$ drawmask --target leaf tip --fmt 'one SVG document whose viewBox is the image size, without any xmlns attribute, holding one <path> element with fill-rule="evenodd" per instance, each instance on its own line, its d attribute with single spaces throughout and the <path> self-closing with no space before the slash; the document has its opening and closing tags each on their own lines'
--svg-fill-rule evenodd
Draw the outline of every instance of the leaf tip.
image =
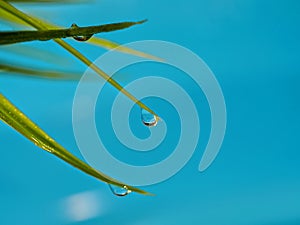
<svg viewBox="0 0 300 225">
<path fill-rule="evenodd" d="M 148 21 L 148 19 L 144 19 L 142 20 L 135 23 L 137 24 L 142 24 Z"/>
</svg>

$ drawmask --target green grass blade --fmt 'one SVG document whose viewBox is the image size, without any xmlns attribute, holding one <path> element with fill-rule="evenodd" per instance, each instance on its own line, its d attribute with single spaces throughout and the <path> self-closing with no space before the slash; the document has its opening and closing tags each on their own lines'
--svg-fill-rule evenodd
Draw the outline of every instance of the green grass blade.
<svg viewBox="0 0 300 225">
<path fill-rule="evenodd" d="M 101 181 L 121 187 L 125 186 L 131 191 L 143 194 L 149 194 L 146 192 L 134 187 L 132 187 L 116 180 L 96 170 L 92 167 L 77 158 L 56 142 L 12 104 L 4 96 L 0 94 L 0 119 L 6 123 L 41 148 L 55 155 L 70 164 L 88 174 L 95 177 Z M 119 85 L 116 81 L 111 78 L 103 71 L 95 65 L 88 59 L 74 48 L 62 40 L 60 39 L 54 39 L 55 42 L 60 45 L 84 63 L 89 66 L 100 75 L 129 98 L 137 103 L 142 108 L 156 115 L 152 110 L 138 100 Z M 0 1 L 0 8 L 1 8 L 10 14 L 22 20 L 38 30 L 49 30 L 51 27 L 41 21 L 31 17 L 20 11 L 5 1 Z"/>
<path fill-rule="evenodd" d="M 155 56 L 139 51 L 126 47 L 122 46 L 119 44 L 115 42 L 105 39 L 96 37 L 92 37 L 86 42 L 84 43 L 92 44 L 96 46 L 111 50 L 112 49 L 114 49 L 123 53 L 134 55 L 141 57 L 155 60 L 160 61 L 164 61 L 164 60 Z M 24 26 L 28 26 L 28 24 L 22 20 L 15 16 L 0 8 L 0 16 L 4 21 L 8 21 L 12 23 Z M 44 26 L 45 25 L 50 29 L 58 29 L 62 27 L 60 27 L 54 24 L 47 22 L 43 21 Z M 42 20 L 35 17 L 31 17 L 36 20 L 41 21 L 42 21 Z"/>
<path fill-rule="evenodd" d="M 36 40 L 45 41 L 57 38 L 62 38 L 73 37 L 77 40 L 78 37 L 84 37 L 88 40 L 93 35 L 98 33 L 115 31 L 131 27 L 131 26 L 144 23 L 146 20 L 135 22 L 125 22 L 108 24 L 95 26 L 82 27 L 72 26 L 71 28 L 65 29 L 44 30 L 36 31 L 12 31 L 0 32 L 0 45 L 11 44 L 22 42 L 32 41 Z"/>
<path fill-rule="evenodd" d="M 0 17 L 2 20 L 1 22 L 7 23 L 7 22 L 22 26 L 26 26 L 26 27 L 29 25 L 22 20 L 14 16 L 2 9 L 0 9 Z"/>
<path fill-rule="evenodd" d="M 26 45 L 22 44 L 17 44 L 19 45 L 9 45 L 1 46 L 0 51 L 1 52 L 3 56 L 7 56 L 8 54 L 14 57 L 17 61 L 22 60 L 22 57 L 32 60 L 38 64 L 39 64 L 39 61 L 48 63 L 52 65 L 63 66 L 64 68 L 73 66 L 75 60 L 71 58 L 64 55 L 59 54 L 58 52 L 53 49 L 47 48 L 41 48 L 37 46 Z M 13 61 L 9 61 L 10 65 L 14 65 L 15 64 Z M 0 57 L 0 61 L 2 61 L 3 63 L 3 61 Z"/>
<path fill-rule="evenodd" d="M 54 41 L 85 64 L 93 70 L 104 79 L 122 93 L 131 100 L 141 107 L 154 115 L 158 118 L 160 117 L 151 109 L 143 103 L 136 98 L 124 88 L 121 85 L 102 70 L 91 62 L 91 61 L 78 51 L 70 45 L 64 41 L 60 39 L 53 39 Z M 32 17 L 19 10 L 7 2 L 5 1 L 0 1 L 0 8 L 4 9 L 7 12 L 22 20 L 27 23 L 31 26 L 39 30 L 48 30 L 52 28 L 52 26 L 50 27 L 45 23 L 42 21 Z"/>
<path fill-rule="evenodd" d="M 48 71 L 40 69 L 34 69 L 26 67 L 19 66 L 7 64 L 0 63 L 0 73 L 3 72 L 16 75 L 25 75 L 30 76 L 36 78 L 56 79 L 65 80 L 78 80 L 82 77 L 80 73 L 72 72 L 64 72 Z"/>
<path fill-rule="evenodd" d="M 102 47 L 109 50 L 114 49 L 117 51 L 128 54 L 135 55 L 140 57 L 154 60 L 163 62 L 164 60 L 160 58 L 147 53 L 142 52 L 134 49 L 123 46 L 115 42 L 105 39 L 93 36 L 93 37 L 88 40 L 87 43 Z"/>
<path fill-rule="evenodd" d="M 0 119 L 20 133 L 32 142 L 39 147 L 56 156 L 75 167 L 84 172 L 106 183 L 115 185 L 121 187 L 126 186 L 130 190 L 142 194 L 149 194 L 149 193 L 134 187 L 127 185 L 112 178 L 96 170 L 92 167 L 87 164 L 76 157 L 59 144 L 53 139 L 49 136 L 38 126 L 33 122 L 24 114 L 17 108 L 6 98 L 0 93 Z"/>
<path fill-rule="evenodd" d="M 61 4 L 69 3 L 73 3 L 86 2 L 90 0 L 5 0 L 9 2 L 13 2 L 30 3 L 63 3 Z"/>
</svg>

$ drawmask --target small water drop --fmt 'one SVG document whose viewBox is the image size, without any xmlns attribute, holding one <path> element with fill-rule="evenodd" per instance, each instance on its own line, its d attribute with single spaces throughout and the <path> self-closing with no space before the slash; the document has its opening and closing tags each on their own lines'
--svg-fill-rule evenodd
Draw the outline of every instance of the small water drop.
<svg viewBox="0 0 300 225">
<path fill-rule="evenodd" d="M 113 194 L 120 197 L 123 197 L 131 193 L 131 189 L 130 191 L 127 186 L 122 187 L 124 188 L 116 186 L 111 184 L 109 184 L 109 187 Z"/>
<path fill-rule="evenodd" d="M 150 127 L 158 125 L 157 124 L 158 120 L 157 116 L 156 116 L 152 114 L 146 110 L 145 109 L 141 109 L 141 117 L 143 124 Z"/>
<path fill-rule="evenodd" d="M 86 36 L 73 36 L 73 40 L 74 39 L 78 41 L 82 41 L 81 42 L 89 40 L 93 35 L 88 35 Z M 71 28 L 78 28 L 77 24 L 73 23 L 71 26 Z"/>
</svg>

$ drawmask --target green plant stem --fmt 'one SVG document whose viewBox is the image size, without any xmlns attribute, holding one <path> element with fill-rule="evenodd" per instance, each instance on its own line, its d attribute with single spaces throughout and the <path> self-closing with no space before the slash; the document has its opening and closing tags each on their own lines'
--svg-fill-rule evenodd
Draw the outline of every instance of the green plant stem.
<svg viewBox="0 0 300 225">
<path fill-rule="evenodd" d="M 135 22 L 125 22 L 108 24 L 95 26 L 82 27 L 78 27 L 74 26 L 70 28 L 66 29 L 53 29 L 49 30 L 31 31 L 14 31 L 0 32 L 0 45 L 12 44 L 22 42 L 32 41 L 36 40 L 45 41 L 57 38 L 75 37 L 81 36 L 89 38 L 93 35 L 97 33 L 114 31 L 127 28 L 137 24 L 143 24 L 146 20 Z"/>
<path fill-rule="evenodd" d="M 136 98 L 130 93 L 126 90 L 116 81 L 107 74 L 105 72 L 95 65 L 88 59 L 78 51 L 70 45 L 64 41 L 60 39 L 53 39 L 54 41 L 72 54 L 85 64 L 92 69 L 99 75 L 121 92 L 131 100 L 133 101 L 142 108 L 155 115 L 158 119 L 159 117 L 156 113 L 143 103 Z M 39 30 L 48 30 L 48 27 L 42 22 L 38 20 L 33 18 L 19 10 L 7 2 L 2 0 L 0 2 L 0 7 L 4 9 L 6 11 L 27 23 L 33 27 Z"/>
</svg>

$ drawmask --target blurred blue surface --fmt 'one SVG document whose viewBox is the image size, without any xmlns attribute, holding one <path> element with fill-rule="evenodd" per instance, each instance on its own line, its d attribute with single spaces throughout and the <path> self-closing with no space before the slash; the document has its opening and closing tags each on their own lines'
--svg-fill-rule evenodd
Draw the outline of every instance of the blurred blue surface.
<svg viewBox="0 0 300 225">
<path fill-rule="evenodd" d="M 146 24 L 127 30 L 104 34 L 103 37 L 122 43 L 140 40 L 154 39 L 171 41 L 189 48 L 201 57 L 213 71 L 222 87 L 227 106 L 228 120 L 226 136 L 220 154 L 210 168 L 203 173 L 198 172 L 198 165 L 204 149 L 209 130 L 209 123 L 204 123 L 203 139 L 190 162 L 177 174 L 165 182 L 143 188 L 157 195 L 152 198 L 133 194 L 121 199 L 112 195 L 107 186 L 73 168 L 38 148 L 4 124 L 0 122 L 0 142 L 2 157 L 0 165 L 0 224 L 7 225 L 17 224 L 21 225 L 80 224 L 84 225 L 107 224 L 154 225 L 195 224 L 218 225 L 222 224 L 243 225 L 300 225 L 300 167 L 299 122 L 300 108 L 299 102 L 300 64 L 300 2 L 295 0 L 279 1 L 240 0 L 184 1 L 157 1 L 117 0 L 113 1 L 103 0 L 88 4 L 72 5 L 19 5 L 24 11 L 33 13 L 63 26 L 68 26 L 75 22 L 80 26 L 127 20 L 150 19 Z M 0 75 L 0 91 L 57 140 L 76 155 L 81 157 L 74 138 L 72 128 L 72 104 L 77 82 L 62 82 Z M 73 43 L 93 60 L 105 51 L 93 47 L 82 47 L 82 43 Z M 28 43 L 23 45 L 47 48 L 64 56 L 69 55 L 55 44 L 41 43 Z M 86 68 L 74 59 L 68 67 L 83 72 Z M 0 61 L 11 56 L 0 53 Z M 39 64 L 48 69 L 50 64 Z M 209 118 L 206 108 L 203 114 Z M 83 212 L 82 218 L 75 212 Z"/>
</svg>

